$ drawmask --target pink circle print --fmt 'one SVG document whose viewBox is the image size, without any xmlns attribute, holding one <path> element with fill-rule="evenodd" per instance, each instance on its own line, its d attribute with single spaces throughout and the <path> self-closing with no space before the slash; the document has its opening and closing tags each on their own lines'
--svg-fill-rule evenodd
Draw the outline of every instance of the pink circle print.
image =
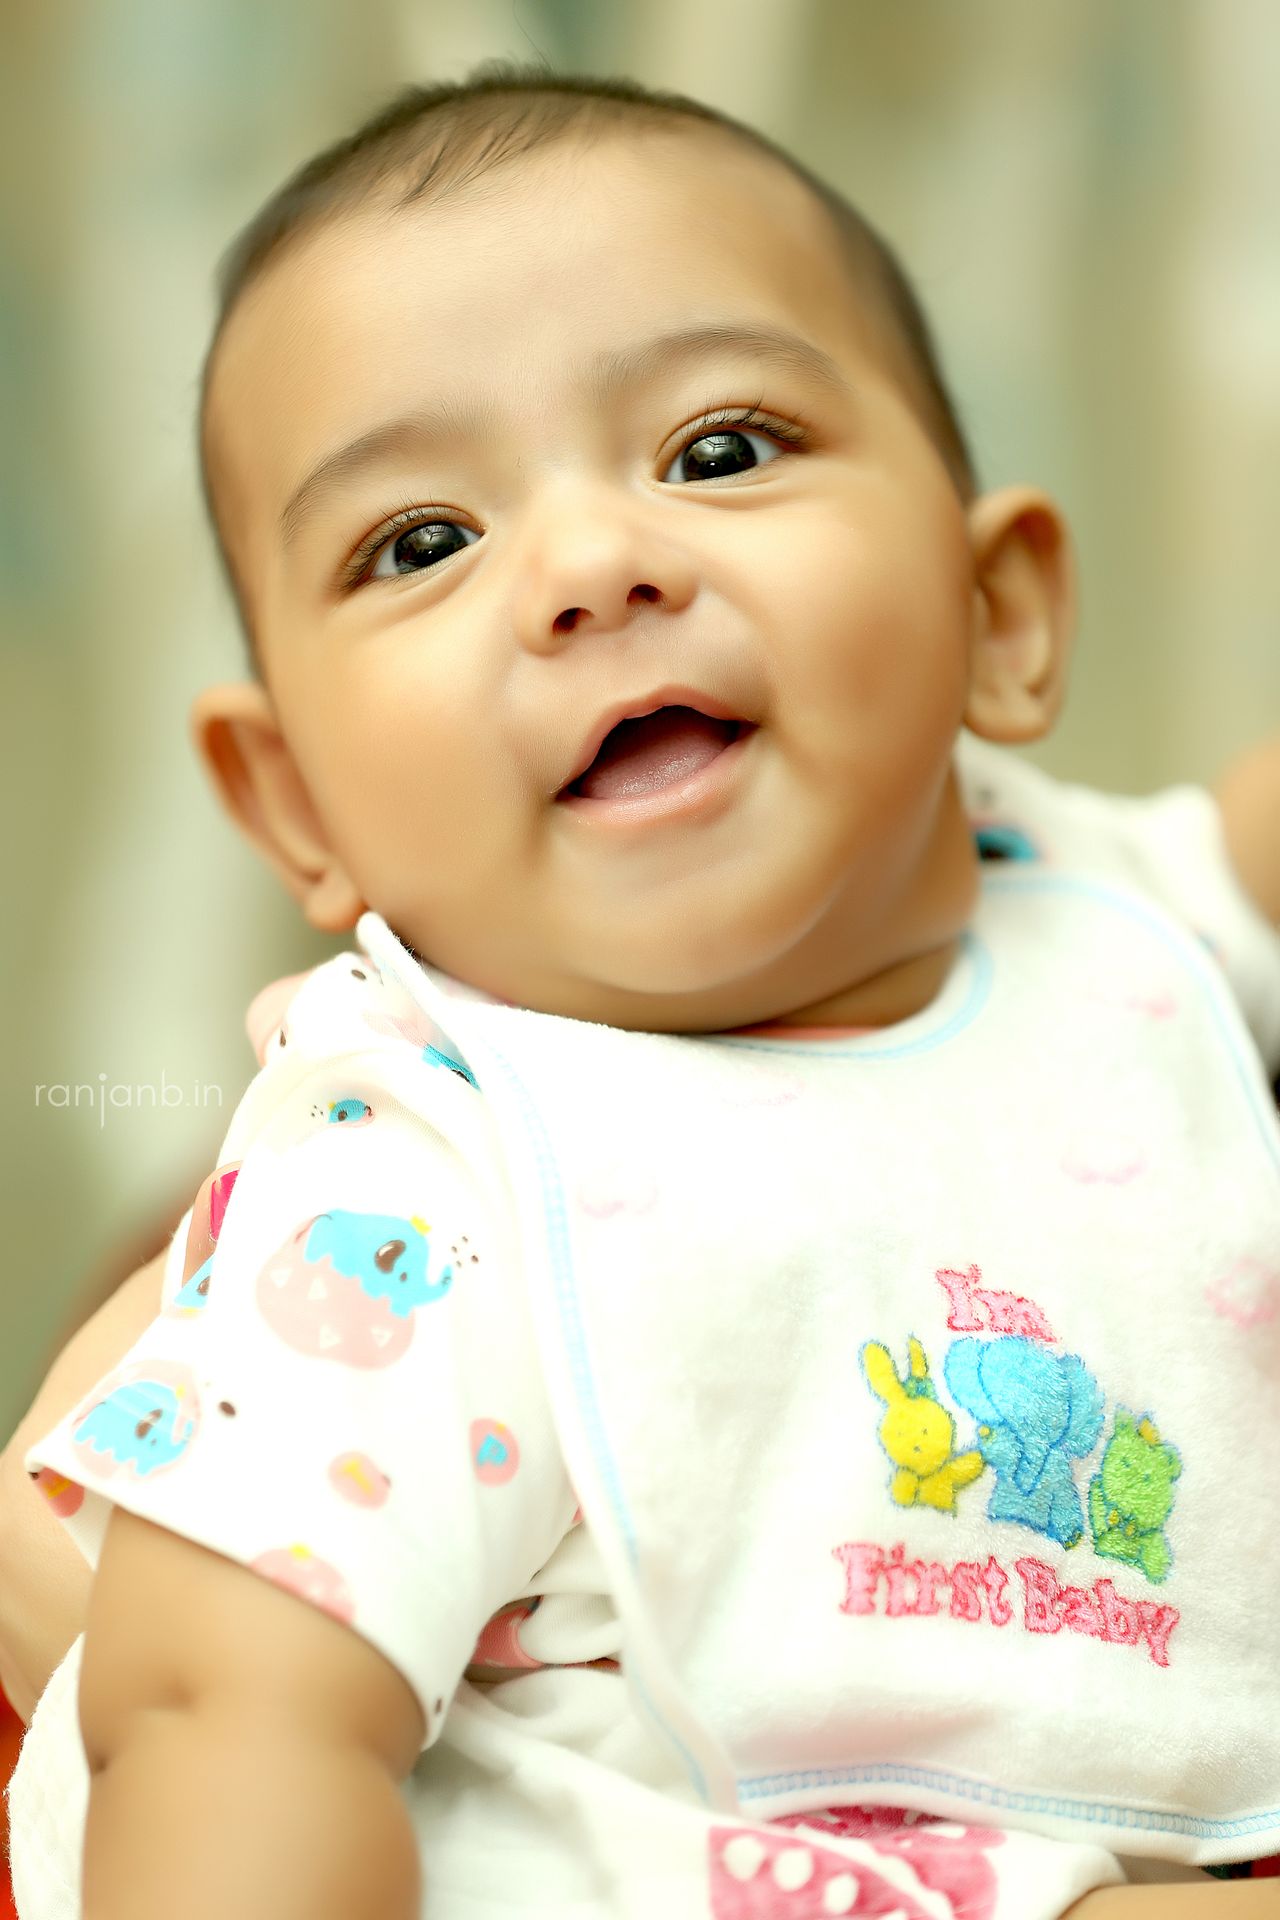
<svg viewBox="0 0 1280 1920">
<path fill-rule="evenodd" d="M 471 1424 L 470 1433 L 471 1454 L 477 1477 L 484 1485 L 503 1485 L 513 1478 L 519 1465 L 519 1449 L 514 1435 L 504 1423 L 489 1419 L 478 1419 Z"/>
<path fill-rule="evenodd" d="M 252 1570 L 282 1589 L 296 1595 L 344 1624 L 351 1624 L 355 1616 L 354 1602 L 344 1579 L 337 1569 L 311 1552 L 306 1546 L 296 1544 L 287 1548 L 273 1549 L 259 1556 L 250 1564 Z"/>
<path fill-rule="evenodd" d="M 328 1470 L 328 1479 L 335 1491 L 354 1506 L 374 1510 L 385 1504 L 390 1494 L 390 1480 L 366 1453 L 346 1452 L 335 1457 Z"/>
<path fill-rule="evenodd" d="M 1280 1270 L 1251 1256 L 1243 1256 L 1206 1287 L 1206 1298 L 1215 1313 L 1245 1330 L 1270 1322 L 1280 1315 Z"/>
<path fill-rule="evenodd" d="M 33 1484 L 45 1499 L 52 1512 L 61 1519 L 69 1518 L 76 1513 L 83 1504 L 85 1495 L 82 1487 L 53 1468 L 43 1467 L 35 1474 Z"/>
</svg>

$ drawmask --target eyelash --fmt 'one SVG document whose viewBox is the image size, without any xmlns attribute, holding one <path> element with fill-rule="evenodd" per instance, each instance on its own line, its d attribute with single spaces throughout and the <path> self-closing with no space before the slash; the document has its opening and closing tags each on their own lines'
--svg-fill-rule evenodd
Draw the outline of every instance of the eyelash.
<svg viewBox="0 0 1280 1920">
<path fill-rule="evenodd" d="M 810 422 L 797 412 L 788 420 L 760 413 L 758 403 L 749 408 L 724 408 L 709 416 L 688 432 L 672 454 L 673 462 L 699 439 L 728 427 L 761 428 L 770 437 L 783 442 L 790 451 L 801 451 L 809 446 L 812 432 Z M 441 523 L 462 524 L 454 514 L 419 500 L 406 505 L 359 545 L 340 570 L 339 583 L 342 590 L 351 591 L 363 584 L 366 571 L 376 560 L 387 543 L 414 526 Z"/>
</svg>

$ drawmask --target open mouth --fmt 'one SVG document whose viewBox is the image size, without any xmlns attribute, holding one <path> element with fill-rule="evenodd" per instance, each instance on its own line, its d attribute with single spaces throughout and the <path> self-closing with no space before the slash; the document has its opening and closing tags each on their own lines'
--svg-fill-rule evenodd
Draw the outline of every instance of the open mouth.
<svg viewBox="0 0 1280 1920">
<path fill-rule="evenodd" d="M 590 766 L 557 796 L 561 800 L 571 798 L 616 801 L 650 795 L 689 779 L 709 766 L 733 742 L 753 728 L 745 721 L 717 719 L 688 706 L 665 706 L 640 718 L 622 720 L 607 734 Z"/>
</svg>

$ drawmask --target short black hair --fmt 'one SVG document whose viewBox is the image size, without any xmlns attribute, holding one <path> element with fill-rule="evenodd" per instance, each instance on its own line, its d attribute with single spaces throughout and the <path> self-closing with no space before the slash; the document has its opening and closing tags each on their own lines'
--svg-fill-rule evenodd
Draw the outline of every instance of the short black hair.
<svg viewBox="0 0 1280 1920">
<path fill-rule="evenodd" d="M 216 273 L 216 321 L 201 371 L 199 409 L 199 475 L 208 519 L 252 662 L 257 657 L 251 623 L 218 518 L 210 474 L 207 409 L 215 353 L 229 317 L 244 293 L 284 250 L 335 216 L 380 199 L 397 208 L 465 189 L 492 170 L 555 143 L 623 128 L 672 129 L 693 124 L 724 131 L 782 164 L 809 189 L 830 216 L 837 240 L 859 291 L 878 294 L 917 388 L 916 401 L 955 484 L 966 500 L 978 490 L 975 467 L 923 308 L 903 267 L 884 238 L 848 200 L 761 132 L 692 98 L 643 86 L 629 78 L 557 73 L 545 66 L 497 59 L 483 62 L 461 81 L 403 88 L 356 129 L 304 163 L 275 191 L 224 251 Z"/>
</svg>

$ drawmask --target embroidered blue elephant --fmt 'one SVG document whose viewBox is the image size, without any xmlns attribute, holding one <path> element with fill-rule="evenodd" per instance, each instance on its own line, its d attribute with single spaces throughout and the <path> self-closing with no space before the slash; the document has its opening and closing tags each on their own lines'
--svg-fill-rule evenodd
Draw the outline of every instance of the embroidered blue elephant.
<svg viewBox="0 0 1280 1920">
<path fill-rule="evenodd" d="M 1070 1463 L 1091 1453 L 1098 1439 L 1104 1419 L 1104 1395 L 1079 1356 L 1049 1352 L 1041 1343 L 1017 1335 L 990 1340 L 964 1339 L 951 1344 L 943 1371 L 950 1393 L 978 1422 L 977 1445 L 996 1476 L 987 1510 L 989 1519 L 1022 1525 L 1071 1548 L 1083 1537 L 1084 1513 Z"/>
<path fill-rule="evenodd" d="M 343 1276 L 356 1279 L 367 1297 L 386 1300 L 392 1313 L 402 1319 L 415 1308 L 439 1298 L 449 1289 L 453 1276 L 451 1265 L 433 1282 L 427 1278 L 429 1248 L 427 1224 L 418 1218 L 334 1210 L 314 1219 L 304 1252 L 307 1261 L 317 1261 L 328 1255 L 334 1269 Z"/>
<path fill-rule="evenodd" d="M 93 1407 L 74 1432 L 74 1440 L 133 1468 L 141 1477 L 180 1458 L 194 1433 L 194 1421 L 182 1408 L 179 1395 L 172 1386 L 144 1379 L 116 1387 L 109 1396 Z"/>
</svg>

